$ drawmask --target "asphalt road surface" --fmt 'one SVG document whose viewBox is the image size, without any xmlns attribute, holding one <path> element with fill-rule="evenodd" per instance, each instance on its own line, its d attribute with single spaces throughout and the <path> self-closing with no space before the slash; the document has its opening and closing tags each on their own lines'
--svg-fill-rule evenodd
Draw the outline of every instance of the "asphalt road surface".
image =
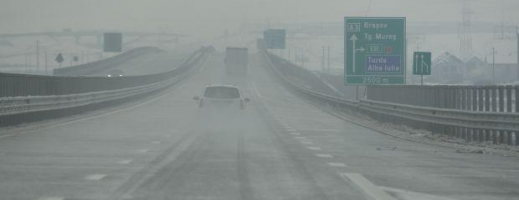
<svg viewBox="0 0 519 200">
<path fill-rule="evenodd" d="M 198 67 L 197 74 L 163 92 L 133 103 L 64 119 L 54 120 L 3 130 L 0 136 L 0 199 L 12 200 L 111 199 L 170 199 L 265 200 L 376 199 L 380 200 L 409 199 L 442 200 L 461 199 L 519 199 L 519 160 L 515 158 L 484 154 L 460 154 L 448 148 L 399 140 L 336 118 L 288 92 L 269 74 L 259 56 L 251 55 L 248 78 L 238 79 L 226 76 L 224 72 L 223 55 L 213 54 Z M 250 100 L 244 111 L 213 112 L 198 108 L 192 97 L 201 94 L 206 84 L 236 84 Z"/>
</svg>

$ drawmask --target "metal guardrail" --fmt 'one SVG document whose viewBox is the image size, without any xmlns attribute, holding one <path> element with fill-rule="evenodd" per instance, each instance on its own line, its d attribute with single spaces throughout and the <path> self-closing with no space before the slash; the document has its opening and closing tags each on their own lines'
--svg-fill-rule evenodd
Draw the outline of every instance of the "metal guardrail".
<svg viewBox="0 0 519 200">
<path fill-rule="evenodd" d="M 443 134 L 464 139 L 468 141 L 481 142 L 491 142 L 495 144 L 519 145 L 519 113 L 513 112 L 484 112 L 469 110 L 462 110 L 451 108 L 442 108 L 386 102 L 373 100 L 365 100 L 355 101 L 331 96 L 319 93 L 288 79 L 278 68 L 283 68 L 282 63 L 274 63 L 268 58 L 274 56 L 267 53 L 262 54 L 269 64 L 269 69 L 286 84 L 290 88 L 300 94 L 314 101 L 333 107 L 337 110 L 359 112 L 365 113 L 371 117 L 380 121 L 406 125 L 415 128 L 428 130 L 437 134 Z M 395 93 L 395 95 L 403 95 L 403 93 Z M 367 92 L 373 95 L 373 90 Z M 479 103 L 470 105 L 481 105 Z M 419 88 L 413 88 L 415 91 Z M 380 89 L 384 87 L 376 87 Z"/>
<path fill-rule="evenodd" d="M 519 113 L 519 85 L 515 86 L 421 86 L 407 85 L 405 86 L 368 86 L 368 90 L 367 99 L 377 101 L 420 106 L 430 107 L 483 112 L 509 112 Z"/>
<path fill-rule="evenodd" d="M 179 67 L 173 70 L 166 72 L 157 74 L 129 77 L 116 77 L 122 79 L 127 78 L 141 84 L 139 85 L 134 83 L 126 85 L 127 87 L 112 89 L 108 89 L 91 92 L 74 93 L 58 95 L 34 96 L 0 97 L 0 126 L 7 126 L 29 121 L 34 121 L 78 113 L 66 111 L 79 108 L 85 108 L 76 110 L 80 112 L 85 111 L 98 107 L 92 107 L 92 105 L 107 103 L 108 102 L 121 100 L 157 91 L 165 88 L 186 77 L 187 75 L 186 71 L 201 60 L 205 54 L 206 49 L 202 48 L 194 53 Z M 101 79 L 112 79 L 102 77 Z M 91 80 L 98 80 L 96 79 L 88 79 Z"/>
</svg>

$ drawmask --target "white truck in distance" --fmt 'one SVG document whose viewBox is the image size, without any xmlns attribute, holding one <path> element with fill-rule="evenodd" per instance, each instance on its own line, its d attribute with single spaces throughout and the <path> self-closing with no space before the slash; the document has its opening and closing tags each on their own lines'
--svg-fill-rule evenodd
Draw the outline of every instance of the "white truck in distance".
<svg viewBox="0 0 519 200">
<path fill-rule="evenodd" d="M 248 49 L 246 48 L 232 47 L 227 47 L 226 50 L 225 64 L 226 66 L 226 74 L 231 75 L 245 75 L 247 74 L 248 62 Z"/>
</svg>

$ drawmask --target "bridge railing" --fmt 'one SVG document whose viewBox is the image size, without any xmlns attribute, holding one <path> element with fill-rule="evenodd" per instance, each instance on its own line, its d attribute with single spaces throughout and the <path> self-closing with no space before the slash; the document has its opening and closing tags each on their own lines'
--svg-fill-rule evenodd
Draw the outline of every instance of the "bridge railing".
<svg viewBox="0 0 519 200">
<path fill-rule="evenodd" d="M 206 52 L 206 48 L 201 48 L 192 54 L 178 67 L 172 70 L 162 73 L 139 76 L 113 77 L 68 77 L 34 76 L 17 75 L 10 78 L 26 79 L 29 76 L 33 82 L 25 80 L 20 82 L 25 82 L 24 86 L 11 88 L 7 90 L 18 95 L 0 97 L 0 126 L 7 126 L 21 123 L 65 116 L 112 105 L 161 90 L 189 76 L 189 70 L 205 57 Z M 30 84 L 41 84 L 38 87 L 29 86 L 34 90 L 24 91 L 17 91 Z M 6 82 L 13 79 L 5 79 Z M 21 80 L 12 80 L 16 82 Z M 5 81 L 1 77 L 0 80 Z"/>
<path fill-rule="evenodd" d="M 491 97 L 486 98 L 486 92 L 490 87 L 483 87 L 478 91 L 479 87 L 468 87 L 464 89 L 457 87 L 431 86 L 421 91 L 420 86 L 368 86 L 368 99 L 355 101 L 328 95 L 318 92 L 289 79 L 279 68 L 286 68 L 287 63 L 272 54 L 264 53 L 263 55 L 268 64 L 270 70 L 290 89 L 308 99 L 331 108 L 335 111 L 354 112 L 360 112 L 380 121 L 406 125 L 414 128 L 428 130 L 435 134 L 443 134 L 464 139 L 471 142 L 491 142 L 495 144 L 502 144 L 515 145 L 519 144 L 519 114 L 509 102 L 514 102 L 516 96 L 507 94 L 514 90 L 517 95 L 517 87 L 510 87 L 494 86 L 489 89 L 497 91 L 497 95 L 493 96 L 488 93 Z M 486 104 L 493 105 L 495 102 L 499 106 L 493 106 L 497 111 L 486 111 Z M 448 95 L 456 92 L 467 95 L 454 98 Z M 411 88 L 413 92 L 406 93 L 405 87 Z M 455 101 L 470 98 L 469 100 L 465 100 L 465 104 Z M 414 99 L 409 95 L 418 95 L 422 95 Z M 420 104 L 422 100 L 429 102 L 426 104 Z M 485 105 L 483 110 L 479 108 L 481 104 Z M 381 94 L 388 94 L 389 97 L 385 97 Z M 480 90 L 484 95 L 480 96 Z"/>
<path fill-rule="evenodd" d="M 57 76 L 76 76 L 87 75 L 116 66 L 129 59 L 135 58 L 135 57 L 151 53 L 154 53 L 162 51 L 158 48 L 154 47 L 137 47 L 139 48 L 132 49 L 121 54 L 105 59 L 85 64 L 55 69 L 53 70 L 53 74 Z"/>
</svg>

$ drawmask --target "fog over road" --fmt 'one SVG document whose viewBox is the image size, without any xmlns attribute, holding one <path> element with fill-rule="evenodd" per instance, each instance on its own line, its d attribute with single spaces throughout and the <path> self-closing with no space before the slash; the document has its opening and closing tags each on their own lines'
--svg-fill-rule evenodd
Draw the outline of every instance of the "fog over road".
<svg viewBox="0 0 519 200">
<path fill-rule="evenodd" d="M 3 130 L 0 136 L 0 199 L 12 200 L 91 199 L 240 199 L 244 200 L 277 199 L 353 199 L 403 199 L 459 200 L 480 199 L 519 199 L 519 159 L 487 154 L 460 154 L 454 149 L 400 140 L 362 127 L 332 116 L 286 90 L 266 69 L 265 63 L 259 55 L 250 54 L 248 78 L 238 80 L 225 76 L 223 54 L 217 53 L 209 56 L 196 70 L 196 74 L 164 91 L 132 103 L 65 119 L 51 120 L 24 127 Z M 206 84 L 237 84 L 244 96 L 251 99 L 245 110 L 237 112 L 213 112 L 198 108 L 192 97 L 201 94 Z M 157 64 L 161 69 L 172 60 L 166 56 L 155 56 L 149 67 Z"/>
</svg>

